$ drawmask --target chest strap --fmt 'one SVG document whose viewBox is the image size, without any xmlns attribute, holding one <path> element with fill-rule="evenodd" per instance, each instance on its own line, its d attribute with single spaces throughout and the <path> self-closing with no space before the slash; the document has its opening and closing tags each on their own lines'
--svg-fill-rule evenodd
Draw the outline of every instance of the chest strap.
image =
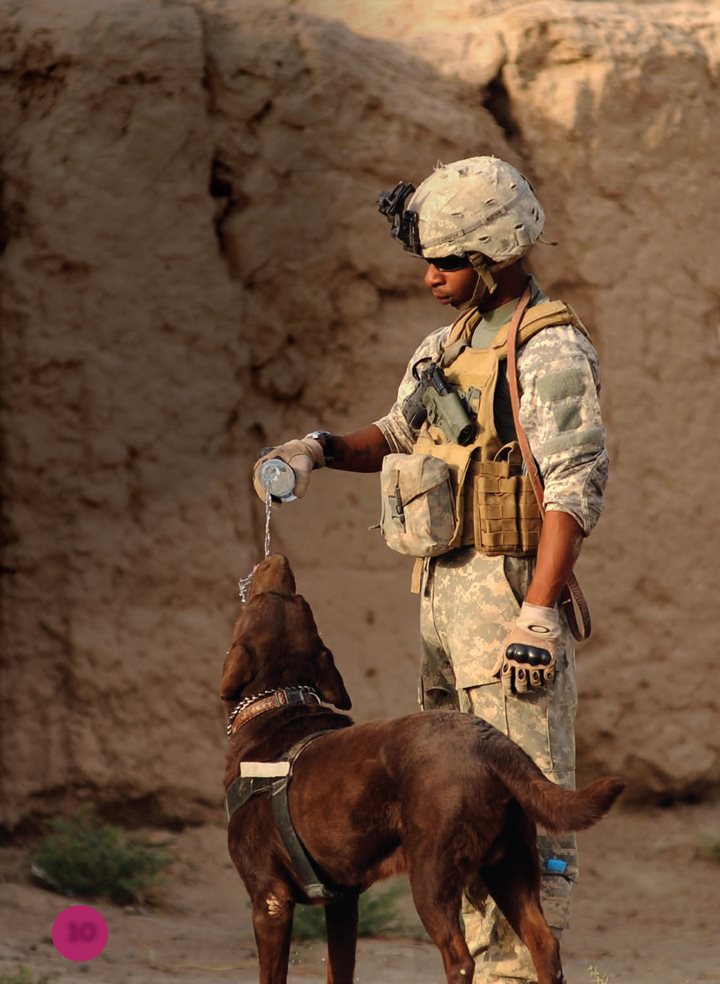
<svg viewBox="0 0 720 984">
<path fill-rule="evenodd" d="M 356 889 L 339 886 L 317 865 L 299 838 L 291 817 L 288 797 L 290 781 L 294 764 L 304 749 L 316 739 L 329 731 L 321 731 L 303 738 L 277 761 L 266 763 L 241 763 L 241 776 L 233 781 L 227 790 L 225 800 L 228 822 L 233 814 L 257 794 L 268 793 L 274 818 L 278 832 L 305 893 L 310 899 L 332 901 L 358 894 Z M 263 774 L 242 775 L 243 765 L 250 767 L 247 771 Z"/>
</svg>

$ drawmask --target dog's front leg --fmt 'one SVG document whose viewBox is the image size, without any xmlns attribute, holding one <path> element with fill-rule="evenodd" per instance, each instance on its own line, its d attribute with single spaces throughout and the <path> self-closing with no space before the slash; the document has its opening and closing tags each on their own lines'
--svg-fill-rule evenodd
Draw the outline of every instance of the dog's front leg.
<svg viewBox="0 0 720 984">
<path fill-rule="evenodd" d="M 292 929 L 294 903 L 283 893 L 270 889 L 253 898 L 252 911 L 253 926 L 259 961 L 259 984 L 286 984 L 287 978 Z"/>
<path fill-rule="evenodd" d="M 353 984 L 356 950 L 358 919 L 358 896 L 352 896 L 326 906 L 325 915 L 328 949 L 327 984 Z"/>
</svg>

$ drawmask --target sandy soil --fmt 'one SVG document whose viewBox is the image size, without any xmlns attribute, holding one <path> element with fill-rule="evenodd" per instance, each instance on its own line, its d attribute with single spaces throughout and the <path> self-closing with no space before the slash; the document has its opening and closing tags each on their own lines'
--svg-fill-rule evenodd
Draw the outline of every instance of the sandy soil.
<svg viewBox="0 0 720 984">
<path fill-rule="evenodd" d="M 598 827 L 581 835 L 583 873 L 576 894 L 572 927 L 563 943 L 564 964 L 569 984 L 607 980 L 636 984 L 696 984 L 720 981 L 720 866 L 701 854 L 704 837 L 720 838 L 720 805 L 706 804 L 651 811 L 618 811 Z M 104 954 L 90 964 L 75 965 L 56 954 L 49 935 L 55 914 L 73 902 L 33 886 L 28 879 L 26 854 L 19 845 L 0 850 L 0 972 L 8 973 L 23 964 L 61 984 L 85 980 L 103 984 L 158 984 L 170 980 L 207 984 L 251 984 L 258 979 L 245 892 L 226 856 L 223 828 L 192 828 L 174 837 L 177 858 L 160 903 L 147 911 L 96 903 L 109 923 L 110 939 Z M 406 938 L 360 941 L 356 981 L 377 984 L 428 984 L 442 981 L 439 957 L 433 945 L 421 938 L 423 933 L 408 899 Z M 296 984 L 321 984 L 324 980 L 324 946 L 318 943 L 295 945 L 290 980 Z"/>
</svg>

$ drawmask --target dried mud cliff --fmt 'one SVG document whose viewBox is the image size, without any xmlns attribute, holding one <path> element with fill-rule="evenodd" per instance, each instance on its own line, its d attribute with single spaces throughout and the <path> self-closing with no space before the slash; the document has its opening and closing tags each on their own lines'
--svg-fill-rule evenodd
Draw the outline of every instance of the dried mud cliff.
<svg viewBox="0 0 720 984">
<path fill-rule="evenodd" d="M 713 675 L 718 636 L 712 579 L 718 556 L 716 437 L 719 299 L 716 217 L 720 209 L 718 73 L 720 13 L 709 3 L 476 2 L 455 4 L 450 22 L 443 4 L 369 2 L 338 4 L 247 2 L 0 0 L 0 242 L 4 523 L 0 732 L 0 826 L 92 799 L 117 817 L 181 822 L 219 814 L 224 736 L 216 684 L 238 604 L 236 582 L 262 554 L 264 516 L 250 489 L 249 470 L 256 448 L 322 426 L 342 433 L 385 412 L 413 345 L 440 321 L 412 259 L 391 243 L 373 198 L 398 178 L 419 181 L 436 162 L 487 152 L 510 159 L 531 176 L 548 213 L 547 236 L 561 245 L 533 251 L 545 291 L 573 302 L 587 322 L 601 354 L 612 466 L 606 513 L 586 548 L 580 570 L 595 615 L 595 635 L 579 655 L 581 771 L 620 770 L 638 797 L 694 797 L 720 784 L 719 701 Z M 408 594 L 408 566 L 367 529 L 378 514 L 377 478 L 324 472 L 314 477 L 308 498 L 273 516 L 273 546 L 287 552 L 363 718 L 413 710 L 417 653 L 416 599 Z"/>
</svg>

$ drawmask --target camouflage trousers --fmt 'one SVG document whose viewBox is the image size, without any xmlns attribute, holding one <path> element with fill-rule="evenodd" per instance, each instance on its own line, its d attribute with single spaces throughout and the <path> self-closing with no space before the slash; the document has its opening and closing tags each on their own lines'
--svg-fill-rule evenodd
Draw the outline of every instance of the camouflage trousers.
<svg viewBox="0 0 720 984">
<path fill-rule="evenodd" d="M 518 613 L 532 574 L 532 560 L 484 556 L 471 547 L 454 551 L 429 563 L 421 591 L 421 631 L 423 651 L 420 685 L 420 701 L 425 710 L 454 708 L 484 718 L 522 747 L 549 778 L 563 786 L 574 788 L 575 776 L 574 722 L 577 702 L 573 639 L 566 626 L 559 652 L 555 683 L 531 694 L 506 697 L 499 681 L 492 674 L 504 639 Z M 463 908 L 466 941 L 476 963 L 475 984 L 513 984 L 538 981 L 528 952 L 489 896 L 477 910 L 465 900 Z M 568 926 L 571 889 L 579 874 L 575 835 L 538 835 L 538 846 L 541 868 L 541 905 L 555 936 Z M 562 874 L 550 873 L 547 862 L 552 858 L 565 863 Z"/>
</svg>

